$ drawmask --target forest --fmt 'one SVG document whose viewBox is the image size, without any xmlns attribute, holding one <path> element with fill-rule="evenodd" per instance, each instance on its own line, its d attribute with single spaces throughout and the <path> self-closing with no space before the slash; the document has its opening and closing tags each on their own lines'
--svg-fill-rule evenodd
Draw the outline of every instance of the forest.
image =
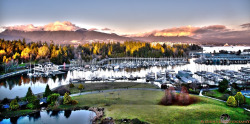
<svg viewBox="0 0 250 124">
<path fill-rule="evenodd" d="M 170 45 L 162 44 L 164 45 L 159 44 L 153 45 L 147 42 L 133 41 L 126 41 L 123 43 L 118 42 L 114 43 L 110 42 L 111 43 L 104 43 L 98 42 L 88 43 L 76 45 L 67 45 L 55 44 L 52 40 L 48 43 L 39 41 L 40 42 L 32 42 L 26 43 L 26 39 L 18 40 L 14 40 L 10 41 L 8 40 L 0 39 L 0 58 L 1 70 L 7 66 L 11 66 L 29 62 L 39 62 L 50 61 L 56 64 L 60 64 L 67 63 L 67 64 L 73 59 L 81 59 L 86 62 L 90 61 L 95 58 L 98 60 L 109 57 L 153 57 L 157 58 L 162 57 L 184 57 L 188 56 L 189 51 L 194 50 L 198 50 L 202 48 L 197 45 L 193 44 L 189 45 L 190 44 L 176 44 Z"/>
</svg>

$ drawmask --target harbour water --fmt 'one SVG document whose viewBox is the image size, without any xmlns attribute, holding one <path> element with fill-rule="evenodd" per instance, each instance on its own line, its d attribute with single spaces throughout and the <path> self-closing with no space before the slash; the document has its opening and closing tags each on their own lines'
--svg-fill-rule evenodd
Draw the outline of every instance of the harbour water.
<svg viewBox="0 0 250 124">
<path fill-rule="evenodd" d="M 179 70 L 190 70 L 193 74 L 197 71 L 204 71 L 215 72 L 213 71 L 218 70 L 227 69 L 237 71 L 243 67 L 250 67 L 250 64 L 243 64 L 221 65 L 210 65 L 200 64 L 194 63 L 194 57 L 193 59 L 189 59 L 189 64 L 184 65 L 164 66 L 159 67 L 155 66 L 148 67 L 146 68 L 124 69 L 113 71 L 115 70 L 111 70 L 105 69 L 104 71 L 101 67 L 96 71 L 69 71 L 63 74 L 58 75 L 50 77 L 43 77 L 29 78 L 26 74 L 8 78 L 0 81 L 0 99 L 2 99 L 6 97 L 9 98 L 14 98 L 17 96 L 21 97 L 25 96 L 26 92 L 30 86 L 34 94 L 44 92 L 46 85 L 48 84 L 52 89 L 59 86 L 69 84 L 71 79 L 81 78 L 90 79 L 93 77 L 99 77 L 104 78 L 111 77 L 124 76 L 128 77 L 131 75 L 141 77 L 143 78 L 137 80 L 132 82 L 144 83 L 146 81 L 145 77 L 148 72 L 152 72 L 156 73 L 162 71 L 173 69 L 177 74 Z M 205 82 L 205 79 L 197 75 L 192 76 L 201 82 Z M 120 82 L 127 82 L 130 80 L 117 80 Z M 156 82 L 154 82 L 154 84 L 160 86 L 160 83 Z M 87 81 L 84 83 L 93 83 L 95 82 Z M 209 83 L 214 84 L 214 82 L 207 82 Z M 114 83 L 116 82 L 115 80 Z"/>
</svg>

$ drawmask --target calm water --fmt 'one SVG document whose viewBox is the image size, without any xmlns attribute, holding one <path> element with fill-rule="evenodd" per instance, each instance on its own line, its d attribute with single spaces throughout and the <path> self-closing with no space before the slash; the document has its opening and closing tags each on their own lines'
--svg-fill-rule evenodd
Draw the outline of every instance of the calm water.
<svg viewBox="0 0 250 124">
<path fill-rule="evenodd" d="M 14 98 L 17 96 L 21 97 L 25 96 L 29 86 L 35 94 L 39 93 L 44 92 L 46 85 L 49 84 L 50 88 L 54 88 L 58 86 L 63 85 L 69 84 L 69 80 L 75 78 L 83 77 L 87 79 L 92 79 L 90 78 L 95 76 L 100 77 L 110 77 L 125 76 L 129 77 L 130 75 L 144 77 L 149 72 L 155 72 L 164 71 L 168 69 L 174 69 L 176 73 L 180 70 L 191 70 L 193 73 L 197 71 L 205 71 L 214 72 L 214 70 L 228 69 L 237 71 L 242 67 L 250 67 L 250 64 L 227 65 L 203 65 L 197 64 L 192 61 L 195 59 L 190 59 L 190 64 L 178 66 L 156 67 L 145 68 L 131 69 L 127 69 L 119 71 L 108 70 L 104 70 L 100 69 L 99 70 L 94 72 L 88 71 L 87 72 L 81 71 L 70 71 L 64 74 L 49 78 L 39 77 L 41 78 L 29 78 L 25 75 L 21 75 L 14 77 L 9 78 L 0 82 L 0 99 L 2 99 L 6 97 L 10 98 Z M 194 78 L 196 78 L 202 82 L 204 82 L 204 79 L 194 74 Z M 145 79 L 140 79 L 135 82 L 145 82 Z M 154 84 L 160 86 L 159 82 Z M 87 82 L 85 83 L 89 83 L 91 82 Z M 118 81 L 121 82 L 123 81 Z M 212 83 L 214 82 L 209 82 Z"/>
<path fill-rule="evenodd" d="M 0 121 L 1 124 L 23 124 L 48 124 L 46 123 L 55 124 L 80 124 L 78 123 L 87 124 L 91 124 L 91 119 L 93 119 L 96 115 L 95 113 L 91 111 L 85 110 L 73 111 L 70 110 L 66 111 L 47 111 L 37 112 L 37 113 L 25 116 L 22 116 L 18 118 L 2 119 L 4 120 Z"/>
</svg>

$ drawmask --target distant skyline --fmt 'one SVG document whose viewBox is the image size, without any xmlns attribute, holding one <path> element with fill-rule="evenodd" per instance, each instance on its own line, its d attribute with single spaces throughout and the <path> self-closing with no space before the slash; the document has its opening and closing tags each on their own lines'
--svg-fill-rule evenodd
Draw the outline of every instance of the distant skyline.
<svg viewBox="0 0 250 124">
<path fill-rule="evenodd" d="M 223 25 L 232 30 L 242 30 L 240 25 L 245 24 L 250 22 L 250 0 L 104 0 L 72 0 L 68 1 L 64 0 L 48 0 L 38 1 L 22 0 L 24 1 L 16 0 L 0 0 L 0 26 L 3 27 L 17 25 L 23 25 L 32 24 L 36 26 L 41 26 L 58 21 L 63 22 L 68 21 L 79 27 L 93 30 L 98 29 L 110 33 L 114 32 L 120 34 L 133 34 L 145 32 L 150 32 L 154 30 L 170 29 L 176 27 L 202 27 L 212 25 Z"/>
</svg>

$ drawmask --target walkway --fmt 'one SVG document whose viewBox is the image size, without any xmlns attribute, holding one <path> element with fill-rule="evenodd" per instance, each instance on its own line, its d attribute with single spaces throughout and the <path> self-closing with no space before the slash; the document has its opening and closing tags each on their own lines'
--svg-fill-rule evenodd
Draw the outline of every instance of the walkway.
<svg viewBox="0 0 250 124">
<path fill-rule="evenodd" d="M 6 74 L 0 75 L 0 81 L 2 79 L 16 75 L 17 75 L 28 72 L 29 70 L 30 69 L 27 69 L 23 70 L 12 72 Z"/>
<path fill-rule="evenodd" d="M 215 98 L 207 96 L 202 95 L 203 89 L 201 89 L 199 95 L 200 96 L 208 98 L 219 101 L 223 102 L 227 102 L 226 101 Z M 249 112 L 250 112 L 250 110 L 246 108 L 242 108 L 245 110 Z M 208 90 L 214 90 L 219 88 L 212 88 Z"/>
</svg>

